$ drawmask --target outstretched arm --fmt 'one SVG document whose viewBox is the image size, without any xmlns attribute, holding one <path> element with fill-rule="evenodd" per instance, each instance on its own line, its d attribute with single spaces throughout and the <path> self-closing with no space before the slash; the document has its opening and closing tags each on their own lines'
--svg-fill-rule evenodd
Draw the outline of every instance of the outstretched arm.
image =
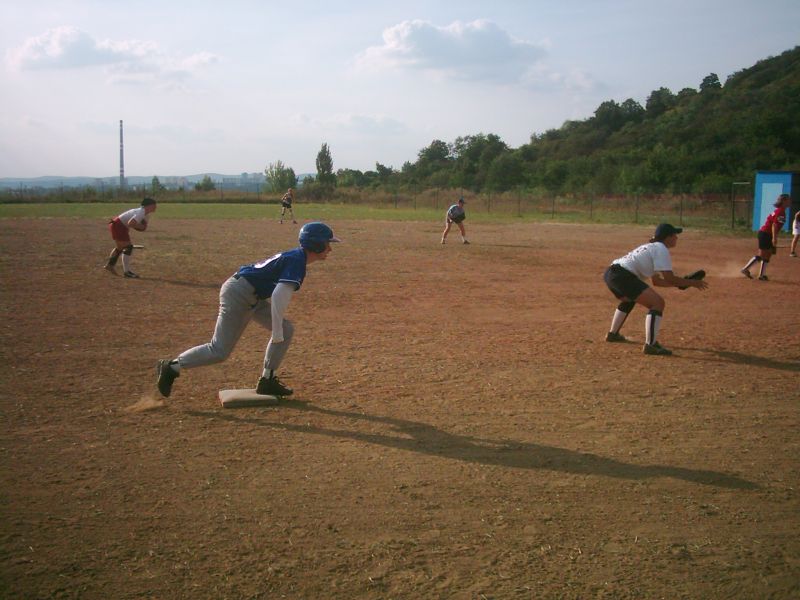
<svg viewBox="0 0 800 600">
<path fill-rule="evenodd" d="M 658 271 L 653 275 L 652 280 L 655 287 L 693 287 L 702 290 L 706 289 L 709 285 L 703 280 L 688 279 L 676 276 L 672 271 Z"/>
</svg>

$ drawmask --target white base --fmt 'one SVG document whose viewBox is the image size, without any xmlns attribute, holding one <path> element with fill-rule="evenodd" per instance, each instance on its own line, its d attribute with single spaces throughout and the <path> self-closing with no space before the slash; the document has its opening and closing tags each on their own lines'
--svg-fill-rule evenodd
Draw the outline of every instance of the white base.
<svg viewBox="0 0 800 600">
<path fill-rule="evenodd" d="M 225 390 L 220 390 L 218 395 L 221 405 L 225 408 L 236 408 L 262 406 L 272 406 L 278 404 L 278 400 L 277 396 L 257 394 L 255 389 L 227 389 Z"/>
</svg>

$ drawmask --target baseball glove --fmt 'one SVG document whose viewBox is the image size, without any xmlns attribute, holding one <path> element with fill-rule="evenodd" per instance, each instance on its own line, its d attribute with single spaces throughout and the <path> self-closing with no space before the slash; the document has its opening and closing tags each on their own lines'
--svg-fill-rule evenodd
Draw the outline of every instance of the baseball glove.
<svg viewBox="0 0 800 600">
<path fill-rule="evenodd" d="M 459 215 L 457 216 L 452 218 L 451 220 L 457 224 L 462 222 L 466 219 L 465 215 Z"/>
<path fill-rule="evenodd" d="M 684 277 L 685 279 L 698 280 L 703 280 L 707 274 L 704 270 L 700 269 L 689 274 Z M 679 290 L 684 290 L 688 289 L 688 286 L 679 286 Z"/>
</svg>

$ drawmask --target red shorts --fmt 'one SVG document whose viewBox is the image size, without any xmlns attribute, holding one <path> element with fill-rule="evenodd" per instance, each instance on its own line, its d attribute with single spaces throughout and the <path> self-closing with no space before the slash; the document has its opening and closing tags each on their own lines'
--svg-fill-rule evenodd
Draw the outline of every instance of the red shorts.
<svg viewBox="0 0 800 600">
<path fill-rule="evenodd" d="M 114 241 L 130 243 L 129 228 L 123 224 L 118 218 L 115 218 L 109 225 L 111 236 Z"/>
</svg>

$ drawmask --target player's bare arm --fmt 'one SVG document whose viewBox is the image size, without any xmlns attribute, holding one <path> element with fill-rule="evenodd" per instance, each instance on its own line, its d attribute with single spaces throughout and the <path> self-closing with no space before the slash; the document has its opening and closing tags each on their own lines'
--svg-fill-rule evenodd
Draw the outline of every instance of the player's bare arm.
<svg viewBox="0 0 800 600">
<path fill-rule="evenodd" d="M 145 220 L 140 223 L 134 218 L 129 221 L 127 225 L 130 228 L 132 228 L 138 231 L 145 231 L 147 228 L 147 221 Z"/>
</svg>

